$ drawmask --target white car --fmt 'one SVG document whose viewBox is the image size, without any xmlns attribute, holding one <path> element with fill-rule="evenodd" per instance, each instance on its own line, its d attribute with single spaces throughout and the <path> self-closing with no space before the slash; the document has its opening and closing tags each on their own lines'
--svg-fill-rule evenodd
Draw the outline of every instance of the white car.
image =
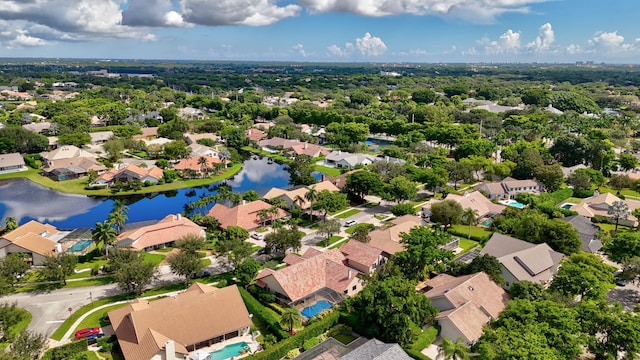
<svg viewBox="0 0 640 360">
<path fill-rule="evenodd" d="M 251 238 L 258 240 L 264 240 L 264 234 L 255 232 L 251 235 Z"/>
<path fill-rule="evenodd" d="M 353 226 L 354 225 L 358 224 L 359 223 L 355 220 L 347 220 L 344 225 L 344 226 L 349 227 Z"/>
</svg>

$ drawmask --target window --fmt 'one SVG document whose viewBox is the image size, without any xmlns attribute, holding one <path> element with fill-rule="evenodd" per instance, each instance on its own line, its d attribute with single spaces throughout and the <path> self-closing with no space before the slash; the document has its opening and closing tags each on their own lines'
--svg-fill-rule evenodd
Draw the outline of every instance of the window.
<svg viewBox="0 0 640 360">
<path fill-rule="evenodd" d="M 357 285 L 355 285 L 352 287 L 352 291 L 355 291 L 357 289 Z"/>
<path fill-rule="evenodd" d="M 347 294 L 348 294 L 348 289 L 345 289 L 347 290 L 343 290 L 345 291 L 342 293 Z"/>
</svg>

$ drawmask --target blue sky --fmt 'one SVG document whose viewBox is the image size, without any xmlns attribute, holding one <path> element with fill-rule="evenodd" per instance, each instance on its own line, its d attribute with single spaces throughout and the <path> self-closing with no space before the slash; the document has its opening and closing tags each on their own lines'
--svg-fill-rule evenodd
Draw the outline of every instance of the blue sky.
<svg viewBox="0 0 640 360">
<path fill-rule="evenodd" d="M 613 63 L 638 63 L 640 52 L 640 0 L 311 0 L 0 0 L 0 57 L 57 57 L 127 59 L 260 60 L 324 62 L 559 62 L 591 61 Z"/>
</svg>

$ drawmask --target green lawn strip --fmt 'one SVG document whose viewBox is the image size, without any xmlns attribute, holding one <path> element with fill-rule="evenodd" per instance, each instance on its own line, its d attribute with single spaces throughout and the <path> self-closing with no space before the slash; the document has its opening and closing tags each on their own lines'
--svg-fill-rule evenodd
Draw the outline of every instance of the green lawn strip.
<svg viewBox="0 0 640 360">
<path fill-rule="evenodd" d="M 88 360 L 101 360 L 101 359 L 97 354 L 96 352 L 88 350 L 88 351 L 83 352 L 79 355 L 82 356 L 87 356 L 85 357 L 75 357 L 78 358 L 82 358 Z"/>
<path fill-rule="evenodd" d="M 410 355 L 416 356 L 418 354 L 422 355 L 421 359 L 428 359 L 427 357 L 421 354 L 421 351 L 430 345 L 434 341 L 437 336 L 439 331 L 437 327 L 431 326 L 417 336 L 416 340 L 410 345 L 407 349 Z"/>
<path fill-rule="evenodd" d="M 268 228 L 257 228 L 259 229 L 255 230 L 255 232 L 260 233 L 264 233 L 268 231 Z"/>
<path fill-rule="evenodd" d="M 332 177 L 339 177 L 342 173 L 340 169 L 330 167 L 316 164 L 314 168 L 315 168 L 316 171 L 323 173 Z"/>
<path fill-rule="evenodd" d="M 56 181 L 40 175 L 39 170 L 31 169 L 27 171 L 0 175 L 0 180 L 18 178 L 27 178 L 33 182 L 61 192 L 86 195 L 103 196 L 114 196 L 149 193 L 175 190 L 206 185 L 226 179 L 231 177 L 241 170 L 243 164 L 235 164 L 227 168 L 224 173 L 209 178 L 201 179 L 177 180 L 173 182 L 145 187 L 137 191 L 124 191 L 113 194 L 109 189 L 97 189 L 89 190 L 85 189 L 87 182 L 86 178 L 62 181 Z"/>
<path fill-rule="evenodd" d="M 74 281 L 67 281 L 67 284 L 62 287 L 60 283 L 48 284 L 28 284 L 14 287 L 13 291 L 17 293 L 40 291 L 44 291 L 62 288 L 72 288 L 88 286 L 95 286 L 109 284 L 115 282 L 114 278 L 107 276 L 103 277 L 97 277 L 84 280 Z"/>
<path fill-rule="evenodd" d="M 27 328 L 32 319 L 32 316 L 30 312 L 24 309 L 20 308 L 16 308 L 15 311 L 20 314 L 21 320 L 16 324 L 10 327 L 7 331 L 6 338 L 15 338 L 23 331 Z M 4 349 L 11 343 L 5 342 L 0 342 L 0 351 L 4 351 Z"/>
<path fill-rule="evenodd" d="M 201 262 L 204 268 L 205 267 L 211 265 L 212 262 L 211 259 L 207 258 L 203 258 L 202 260 L 201 258 Z"/>
<path fill-rule="evenodd" d="M 123 304 L 118 304 L 112 305 L 94 312 L 90 314 L 84 319 L 80 323 L 74 330 L 74 332 L 80 329 L 91 327 L 99 327 L 101 328 L 109 324 L 106 322 L 100 320 L 106 317 L 108 312 L 127 305 L 126 303 Z"/>
<path fill-rule="evenodd" d="M 377 214 L 379 215 L 374 215 L 374 216 L 376 219 L 381 221 L 386 219 L 389 216 L 383 215 Z"/>
<path fill-rule="evenodd" d="M 471 226 L 471 230 L 470 234 L 472 240 L 480 241 L 481 240 L 485 240 L 491 237 L 492 232 L 486 230 L 482 228 L 475 226 Z M 468 225 L 458 224 L 456 225 L 452 225 L 448 230 L 448 232 L 465 240 L 469 235 L 469 229 Z"/>
<path fill-rule="evenodd" d="M 160 263 L 167 256 L 163 254 L 154 254 L 146 252 L 144 252 L 143 255 L 145 261 L 151 263 L 155 266 L 157 267 Z"/>
<path fill-rule="evenodd" d="M 245 146 L 241 148 L 243 150 L 266 157 L 281 161 L 286 163 L 291 162 L 291 159 L 290 159 L 279 153 L 273 153 L 260 149 L 255 148 L 250 146 Z"/>
<path fill-rule="evenodd" d="M 615 224 L 614 224 L 597 223 L 596 225 L 607 234 L 615 230 Z M 635 230 L 629 227 L 620 225 L 618 227 L 618 232 L 626 232 L 635 231 Z"/>
<path fill-rule="evenodd" d="M 343 238 L 344 237 L 334 235 L 327 239 L 319 241 L 317 244 L 317 246 L 326 247 L 330 246 L 338 241 L 342 240 Z"/>
<path fill-rule="evenodd" d="M 466 239 L 460 239 L 460 243 L 459 245 L 463 250 L 463 252 L 467 252 L 476 247 L 480 244 L 479 243 L 475 241 Z"/>
<path fill-rule="evenodd" d="M 636 191 L 629 189 L 624 189 L 618 190 L 608 187 L 600 187 L 600 193 L 603 193 L 608 192 L 617 195 L 618 191 L 621 195 L 637 198 L 640 198 L 640 194 Z"/>
<path fill-rule="evenodd" d="M 173 247 L 165 247 L 167 248 L 158 249 L 154 250 L 154 251 L 162 253 L 167 253 L 173 250 Z"/>
<path fill-rule="evenodd" d="M 353 226 L 348 228 L 345 231 L 347 234 L 352 235 L 355 231 L 357 228 Z"/>
<path fill-rule="evenodd" d="M 559 205 L 561 205 L 565 203 L 569 203 L 576 204 L 580 203 L 583 199 L 575 197 L 571 197 L 560 203 Z"/>
<path fill-rule="evenodd" d="M 329 246 L 328 249 L 334 249 L 339 248 L 346 244 L 348 241 L 348 239 L 344 238 L 343 240 L 339 241 L 336 242 Z"/>
<path fill-rule="evenodd" d="M 359 213 L 363 210 L 355 209 L 351 209 L 337 215 L 336 216 L 337 218 L 344 219 Z"/>
<path fill-rule="evenodd" d="M 357 339 L 357 337 L 351 334 L 344 333 L 340 333 L 332 337 L 334 338 L 340 342 L 345 345 L 347 345 L 356 339 Z"/>
</svg>

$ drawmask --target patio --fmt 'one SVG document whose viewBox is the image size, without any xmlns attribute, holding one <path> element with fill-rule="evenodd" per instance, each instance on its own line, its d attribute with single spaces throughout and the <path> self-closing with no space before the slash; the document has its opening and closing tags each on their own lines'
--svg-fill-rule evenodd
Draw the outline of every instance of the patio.
<svg viewBox="0 0 640 360">
<path fill-rule="evenodd" d="M 250 350 L 245 354 L 241 354 L 230 357 L 235 360 L 243 358 L 262 350 L 261 344 L 254 340 L 261 334 L 257 331 L 252 334 L 249 334 L 237 337 L 206 347 L 201 348 L 189 354 L 188 359 L 195 360 L 206 360 L 211 359 L 209 355 L 213 352 L 219 351 L 230 345 L 246 342 Z M 203 357 L 206 353 L 207 357 Z"/>
</svg>

